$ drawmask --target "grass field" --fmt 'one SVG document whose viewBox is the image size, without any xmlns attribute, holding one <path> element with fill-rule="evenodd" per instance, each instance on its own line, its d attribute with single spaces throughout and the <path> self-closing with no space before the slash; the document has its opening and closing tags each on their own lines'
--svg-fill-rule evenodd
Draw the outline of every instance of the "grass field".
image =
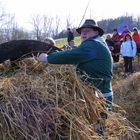
<svg viewBox="0 0 140 140">
<path fill-rule="evenodd" d="M 64 38 L 56 40 L 56 46 L 59 48 L 63 47 L 63 45 L 67 44 L 67 38 Z M 80 37 L 78 36 L 79 37 L 75 37 L 74 41 L 75 39 L 75 44 L 77 47 L 80 43 Z M 103 35 L 104 40 L 106 37 L 106 35 Z"/>
<path fill-rule="evenodd" d="M 56 40 L 56 45 L 58 48 L 62 48 L 63 46 L 63 45 L 67 44 L 67 38 L 64 38 Z M 80 43 L 80 37 L 75 37 L 74 41 L 75 39 L 75 44 L 77 47 Z"/>
</svg>

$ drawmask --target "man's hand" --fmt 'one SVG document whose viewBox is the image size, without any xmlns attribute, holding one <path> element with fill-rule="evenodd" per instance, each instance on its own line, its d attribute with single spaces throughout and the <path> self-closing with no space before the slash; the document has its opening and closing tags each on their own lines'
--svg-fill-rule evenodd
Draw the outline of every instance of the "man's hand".
<svg viewBox="0 0 140 140">
<path fill-rule="evenodd" d="M 47 60 L 47 56 L 49 56 L 45 53 L 42 53 L 37 55 L 37 60 L 44 62 L 48 63 L 46 62 L 49 62 Z"/>
</svg>

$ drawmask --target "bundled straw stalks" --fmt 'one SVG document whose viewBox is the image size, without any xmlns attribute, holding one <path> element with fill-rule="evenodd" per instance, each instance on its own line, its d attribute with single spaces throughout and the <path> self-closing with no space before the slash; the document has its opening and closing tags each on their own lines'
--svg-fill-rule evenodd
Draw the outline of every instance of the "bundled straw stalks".
<svg viewBox="0 0 140 140">
<path fill-rule="evenodd" d="M 25 59 L 17 63 L 18 68 L 9 67 L 1 71 L 0 82 L 0 139 L 3 140 L 61 140 L 66 137 L 72 140 L 100 140 L 95 127 L 98 119 L 105 128 L 104 139 L 109 140 L 123 140 L 136 139 L 134 131 L 138 131 L 126 118 L 119 113 L 109 112 L 106 108 L 104 104 L 104 99 L 98 99 L 95 95 L 95 91 L 100 92 L 89 84 L 85 84 L 75 72 L 75 68 L 73 66 L 61 65 L 47 65 L 43 63 L 40 63 L 33 59 Z M 108 114 L 108 120 L 101 117 L 101 112 Z"/>
</svg>

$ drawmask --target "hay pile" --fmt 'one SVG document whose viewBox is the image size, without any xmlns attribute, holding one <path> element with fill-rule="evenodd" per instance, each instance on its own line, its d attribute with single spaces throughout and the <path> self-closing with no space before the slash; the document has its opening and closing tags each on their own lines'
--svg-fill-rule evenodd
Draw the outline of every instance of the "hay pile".
<svg viewBox="0 0 140 140">
<path fill-rule="evenodd" d="M 113 70 L 113 77 L 115 80 L 113 82 L 117 80 L 118 81 L 123 79 L 127 77 L 128 76 L 124 71 L 125 67 L 124 69 L 124 63 L 122 59 L 121 60 L 121 61 L 115 64 L 114 62 L 115 67 L 114 65 Z M 140 65 L 137 61 L 135 57 L 135 60 L 133 62 L 133 71 L 135 72 L 139 72 L 140 70 Z"/>
<path fill-rule="evenodd" d="M 10 67 L 2 69 L 0 79 L 0 139 L 3 140 L 45 140 L 60 140 L 67 135 L 71 140 L 97 140 L 99 139 L 98 135 L 95 130 L 95 126 L 96 122 L 100 119 L 104 124 L 105 128 L 105 139 L 118 140 L 122 140 L 135 139 L 135 135 L 134 131 L 138 131 L 136 127 L 135 127 L 123 116 L 120 113 L 108 112 L 104 106 L 103 107 L 104 100 L 100 100 L 96 98 L 94 94 L 97 90 L 92 87 L 82 82 L 76 74 L 73 66 L 53 65 L 47 65 L 40 63 L 33 59 L 24 59 L 17 64 L 18 68 L 12 68 Z M 108 114 L 108 118 L 106 121 L 100 117 L 100 111 L 104 111 Z"/>
<path fill-rule="evenodd" d="M 113 85 L 114 93 L 115 97 L 114 98 L 115 100 L 113 101 L 121 107 L 121 108 L 125 110 L 127 114 L 127 118 L 134 124 L 138 127 L 140 128 L 140 85 L 139 87 L 140 81 L 140 72 L 136 72 L 138 73 L 135 73 L 126 77 L 125 79 L 114 82 L 114 87 Z"/>
</svg>

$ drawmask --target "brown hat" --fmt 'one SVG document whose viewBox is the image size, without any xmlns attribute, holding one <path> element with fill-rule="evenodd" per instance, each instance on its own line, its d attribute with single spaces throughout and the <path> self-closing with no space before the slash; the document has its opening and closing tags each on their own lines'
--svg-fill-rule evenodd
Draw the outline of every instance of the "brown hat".
<svg viewBox="0 0 140 140">
<path fill-rule="evenodd" d="M 102 36 L 104 34 L 104 30 L 102 28 L 98 27 L 98 26 L 95 21 L 91 19 L 86 19 L 88 20 L 85 20 L 84 24 L 80 27 L 75 30 L 80 34 L 81 34 L 81 29 L 84 28 L 90 28 L 94 29 L 98 31 L 100 36 Z"/>
</svg>

